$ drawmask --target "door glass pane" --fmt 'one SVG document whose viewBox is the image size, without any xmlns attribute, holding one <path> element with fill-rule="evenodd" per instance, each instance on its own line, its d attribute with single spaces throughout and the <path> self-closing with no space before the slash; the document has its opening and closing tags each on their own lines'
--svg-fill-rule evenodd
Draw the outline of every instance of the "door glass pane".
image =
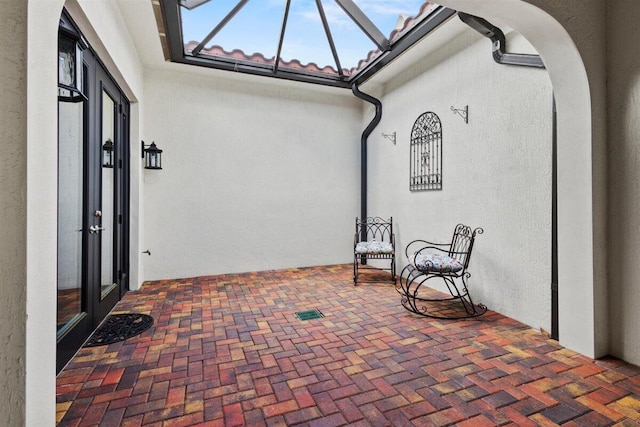
<svg viewBox="0 0 640 427">
<path fill-rule="evenodd" d="M 84 103 L 75 103 L 59 102 L 58 175 L 58 249 L 57 272 L 57 330 L 61 329 L 81 311 L 82 272 L 83 202 L 83 158 L 84 154 L 83 129 Z"/>
<path fill-rule="evenodd" d="M 101 186 L 101 224 L 102 230 L 100 234 L 101 238 L 101 300 L 110 292 L 118 286 L 115 283 L 113 271 L 113 250 L 115 225 L 114 218 L 114 168 L 117 163 L 117 146 L 118 142 L 115 137 L 115 103 L 104 89 L 102 95 L 102 137 L 100 142 L 101 160 L 103 162 Z M 113 150 L 113 162 L 111 166 L 104 160 L 109 157 L 104 153 L 105 145 Z"/>
</svg>

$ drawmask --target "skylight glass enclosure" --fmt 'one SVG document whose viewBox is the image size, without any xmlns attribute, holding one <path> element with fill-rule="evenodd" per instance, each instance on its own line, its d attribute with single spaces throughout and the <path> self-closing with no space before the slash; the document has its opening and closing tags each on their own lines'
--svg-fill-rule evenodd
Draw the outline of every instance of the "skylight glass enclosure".
<svg viewBox="0 0 640 427">
<path fill-rule="evenodd" d="M 336 86 L 350 87 L 352 83 L 364 81 L 413 44 L 456 13 L 452 10 L 421 0 L 160 0 L 171 61 L 235 71 Z"/>
</svg>

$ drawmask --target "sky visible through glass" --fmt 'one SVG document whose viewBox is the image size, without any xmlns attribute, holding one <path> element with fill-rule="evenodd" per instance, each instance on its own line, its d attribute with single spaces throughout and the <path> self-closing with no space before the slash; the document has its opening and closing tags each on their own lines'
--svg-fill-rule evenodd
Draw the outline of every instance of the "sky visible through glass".
<svg viewBox="0 0 640 427">
<path fill-rule="evenodd" d="M 245 54 L 262 53 L 267 59 L 276 56 L 286 0 L 250 0 L 236 15 L 209 43 L 206 47 L 217 45 L 229 52 L 235 49 L 241 49 Z M 313 63 L 321 67 L 328 65 L 336 67 L 322 24 L 315 0 L 292 0 L 283 45 L 281 57 L 285 62 L 297 58 L 302 64 Z M 365 59 L 369 51 L 377 49 L 375 45 L 355 24 L 334 0 L 322 0 L 322 5 L 326 15 L 342 67 L 349 69 L 356 66 L 361 59 Z M 201 42 L 207 35 L 237 4 L 238 0 L 212 0 L 190 11 L 181 7 L 184 42 Z M 425 0 L 354 0 L 358 6 L 380 30 L 388 38 L 395 27 L 400 15 L 413 16 L 418 14 Z"/>
</svg>

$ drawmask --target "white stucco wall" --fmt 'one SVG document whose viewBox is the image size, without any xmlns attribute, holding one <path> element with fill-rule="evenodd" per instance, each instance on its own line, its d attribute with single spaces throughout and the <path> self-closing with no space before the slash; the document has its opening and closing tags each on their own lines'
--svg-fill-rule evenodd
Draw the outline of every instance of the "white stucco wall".
<svg viewBox="0 0 640 427">
<path fill-rule="evenodd" d="M 640 181 L 640 45 L 629 40 L 640 40 L 640 29 L 635 18 L 640 17 L 640 3 L 633 0 L 618 0 L 607 3 L 608 43 L 608 77 L 609 195 L 609 247 L 610 327 L 611 353 L 640 366 L 640 335 L 637 330 L 640 323 L 640 285 L 637 280 L 640 276 L 640 197 L 638 191 Z"/>
<path fill-rule="evenodd" d="M 607 107 L 606 103 L 607 69 L 606 0 L 575 0 L 559 2 L 554 0 L 528 0 L 552 16 L 563 25 L 579 53 L 588 81 L 588 89 L 578 89 L 575 84 L 583 79 L 577 71 L 570 51 L 561 58 L 555 57 L 564 49 L 559 49 L 549 61 L 556 65 L 549 71 L 555 89 L 558 111 L 558 174 L 560 342 L 573 349 L 593 357 L 601 357 L 609 352 L 608 268 L 607 261 Z M 547 39 L 540 51 L 547 53 L 553 45 L 566 45 L 566 41 L 551 32 L 537 29 L 536 33 Z M 583 99 L 588 96 L 589 110 L 585 111 Z M 586 118 L 590 127 L 583 126 Z"/>
<path fill-rule="evenodd" d="M 351 239 L 354 219 L 358 212 L 360 108 L 356 98 L 347 90 L 314 88 L 307 85 L 256 78 L 230 79 L 220 72 L 190 74 L 189 68 L 181 67 L 180 71 L 150 71 L 146 78 L 145 143 L 155 142 L 163 151 L 163 171 L 144 171 L 145 240 L 141 249 L 152 252 L 145 262 L 145 280 L 341 263 L 349 262 L 352 256 Z"/>
<path fill-rule="evenodd" d="M 27 165 L 26 146 L 27 125 L 26 116 L 27 64 L 24 53 L 27 37 L 27 8 L 26 3 L 0 0 L 0 57 L 2 61 L 0 68 L 0 119 L 0 205 L 0 308 L 0 383 L 3 389 L 0 410 L 6 425 L 23 425 L 25 417 L 25 323 L 26 289 L 24 285 L 26 278 L 26 204 L 25 198 Z"/>
<path fill-rule="evenodd" d="M 57 67 L 53 64 L 57 56 L 57 35 L 59 19 L 63 1 L 29 1 L 27 55 L 28 66 L 27 85 L 27 136 L 26 143 L 28 168 L 26 180 L 27 222 L 27 271 L 26 286 L 27 294 L 26 317 L 26 394 L 23 408 L 26 426 L 52 425 L 55 418 L 56 280 L 56 256 L 57 229 L 56 224 L 57 198 L 57 156 L 51 155 L 57 143 Z M 50 64 L 42 58 L 50 58 Z"/>
<path fill-rule="evenodd" d="M 406 265 L 404 247 L 415 238 L 439 242 L 450 241 L 454 226 L 459 223 L 484 228 L 485 233 L 478 237 L 470 265 L 471 278 L 469 286 L 475 301 L 485 303 L 490 308 L 534 327 L 550 330 L 551 314 L 551 225 L 552 89 L 546 70 L 495 64 L 491 54 L 491 42 L 455 19 L 446 24 L 437 39 L 427 39 L 420 48 L 424 59 L 404 71 L 384 87 L 382 121 L 369 142 L 369 215 L 394 216 L 400 267 Z M 409 192 L 409 166 L 411 130 L 417 117 L 428 110 L 436 113 L 441 120 L 443 136 L 443 189 L 438 191 Z M 532 53 L 531 47 L 517 34 L 507 33 L 509 51 Z M 462 108 L 469 104 L 469 124 L 451 111 L 450 107 Z M 397 146 L 380 135 L 384 132 L 397 131 Z"/>
<path fill-rule="evenodd" d="M 571 0 L 559 2 L 554 0 L 482 0 L 440 0 L 440 4 L 484 17 L 493 23 L 512 27 L 530 41 L 544 60 L 554 89 L 558 114 L 558 211 L 559 307 L 559 328 L 560 342 L 570 348 L 593 357 L 603 356 L 608 350 L 608 327 L 606 243 L 606 118 L 605 92 L 606 86 L 605 35 L 605 0 Z"/>
</svg>

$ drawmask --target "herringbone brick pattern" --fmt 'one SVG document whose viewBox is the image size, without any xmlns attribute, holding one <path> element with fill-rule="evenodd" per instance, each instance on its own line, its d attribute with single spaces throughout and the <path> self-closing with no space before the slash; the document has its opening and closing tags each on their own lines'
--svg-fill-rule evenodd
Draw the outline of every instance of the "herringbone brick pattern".
<svg viewBox="0 0 640 427">
<path fill-rule="evenodd" d="M 389 283 L 353 285 L 351 266 L 333 266 L 152 282 L 144 285 L 141 291 L 128 293 L 116 308 L 116 312 L 143 312 L 154 317 L 156 324 L 138 337 L 107 346 L 82 349 L 57 379 L 57 405 L 59 425 L 148 426 L 274 426 L 297 425 L 322 426 L 356 425 L 367 426 L 451 425 L 468 426 L 516 425 L 619 426 L 636 425 L 640 420 L 640 369 L 613 359 L 595 361 L 563 348 L 545 336 L 513 320 L 493 312 L 469 321 L 440 321 L 417 317 L 402 309 L 398 295 Z M 305 322 L 295 318 L 295 312 L 318 308 L 326 317 Z"/>
</svg>

